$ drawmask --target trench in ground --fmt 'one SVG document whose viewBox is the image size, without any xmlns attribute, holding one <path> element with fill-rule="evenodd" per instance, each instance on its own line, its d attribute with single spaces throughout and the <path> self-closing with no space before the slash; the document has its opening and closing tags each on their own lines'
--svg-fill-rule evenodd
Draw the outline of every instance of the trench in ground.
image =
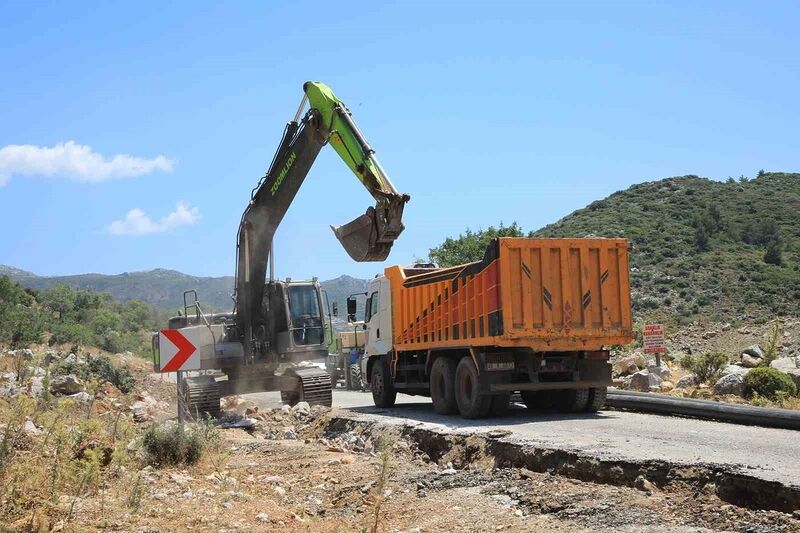
<svg viewBox="0 0 800 533">
<path fill-rule="evenodd" d="M 534 472 L 549 473 L 583 481 L 612 485 L 633 487 L 636 479 L 641 475 L 661 489 L 676 484 L 693 487 L 698 491 L 712 488 L 720 499 L 730 504 L 757 510 L 773 510 L 790 513 L 800 508 L 800 489 L 738 472 L 735 466 L 706 463 L 687 465 L 660 460 L 604 459 L 569 450 L 538 447 L 529 443 L 511 441 L 491 434 L 472 434 L 454 433 L 403 424 L 387 424 L 369 420 L 333 415 L 324 427 L 327 434 L 334 435 L 359 430 L 377 440 L 389 427 L 400 431 L 400 436 L 413 444 L 437 464 L 446 454 L 455 468 L 467 468 L 476 457 L 491 458 L 495 468 L 524 468 Z M 455 459 L 450 452 L 456 447 L 461 451 Z"/>
</svg>

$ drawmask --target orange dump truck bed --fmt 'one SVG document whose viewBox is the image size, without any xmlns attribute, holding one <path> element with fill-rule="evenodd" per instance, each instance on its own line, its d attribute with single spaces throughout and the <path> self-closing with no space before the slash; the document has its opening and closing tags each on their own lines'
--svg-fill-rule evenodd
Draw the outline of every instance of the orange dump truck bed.
<svg viewBox="0 0 800 533">
<path fill-rule="evenodd" d="M 500 238 L 490 244 L 482 261 L 449 268 L 436 269 L 413 275 L 397 266 L 384 270 L 391 287 L 394 349 L 399 351 L 459 347 L 497 346 L 502 347 L 528 347 L 541 352 L 560 351 L 599 350 L 604 346 L 629 343 L 633 338 L 630 296 L 627 240 L 598 238 L 566 239 Z"/>
</svg>

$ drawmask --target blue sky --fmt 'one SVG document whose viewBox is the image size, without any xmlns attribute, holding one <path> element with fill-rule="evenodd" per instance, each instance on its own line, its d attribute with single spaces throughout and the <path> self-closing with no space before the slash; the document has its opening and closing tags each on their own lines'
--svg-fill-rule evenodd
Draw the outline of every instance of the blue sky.
<svg viewBox="0 0 800 533">
<path fill-rule="evenodd" d="M 304 80 L 326 81 L 348 106 L 398 189 L 411 195 L 405 217 L 406 229 L 385 264 L 408 263 L 448 236 L 506 221 L 536 229 L 632 183 L 691 173 L 718 179 L 765 170 L 798 171 L 800 108 L 800 8 L 793 2 L 617 2 L 613 3 L 465 2 L 351 2 L 153 3 L 0 2 L 0 184 L 0 262 L 46 275 L 93 272 L 114 273 L 163 267 L 198 275 L 233 275 L 236 230 L 250 191 L 270 161 L 286 122 L 295 113 Z M 343 273 L 368 278 L 382 270 L 383 264 L 351 262 L 328 228 L 359 216 L 373 201 L 331 149 L 324 149 L 277 234 L 276 257 L 279 276 L 331 278 Z"/>
</svg>

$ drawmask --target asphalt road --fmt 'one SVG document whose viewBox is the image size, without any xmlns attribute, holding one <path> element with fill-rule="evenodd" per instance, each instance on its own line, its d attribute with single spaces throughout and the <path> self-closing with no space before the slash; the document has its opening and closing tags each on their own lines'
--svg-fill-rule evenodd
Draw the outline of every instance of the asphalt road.
<svg viewBox="0 0 800 533">
<path fill-rule="evenodd" d="M 398 405 L 391 409 L 374 408 L 370 394 L 336 389 L 333 399 L 334 406 L 344 410 L 351 416 L 401 424 L 422 424 L 448 431 L 474 433 L 500 429 L 513 432 L 510 438 L 522 441 L 531 446 L 578 451 L 600 459 L 638 461 L 658 459 L 681 464 L 711 463 L 736 467 L 749 475 L 800 488 L 800 432 L 787 430 L 745 426 L 667 416 L 617 411 L 575 415 L 531 413 L 521 406 L 515 406 L 507 416 L 473 421 L 454 416 L 445 416 L 435 413 L 428 398 L 398 395 Z M 246 395 L 263 408 L 281 405 L 278 392 Z"/>
</svg>

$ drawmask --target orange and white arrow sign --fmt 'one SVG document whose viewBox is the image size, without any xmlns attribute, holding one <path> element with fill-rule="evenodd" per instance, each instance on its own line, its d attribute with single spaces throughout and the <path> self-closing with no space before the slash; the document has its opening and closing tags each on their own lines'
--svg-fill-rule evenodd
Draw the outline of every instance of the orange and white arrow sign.
<svg viewBox="0 0 800 533">
<path fill-rule="evenodd" d="M 159 347 L 161 368 L 160 372 L 170 372 L 190 370 L 197 370 L 201 368 L 201 360 L 195 344 L 186 335 L 192 336 L 188 331 L 184 334 L 181 330 L 168 329 L 166 330 L 161 330 L 159 336 Z"/>
</svg>

